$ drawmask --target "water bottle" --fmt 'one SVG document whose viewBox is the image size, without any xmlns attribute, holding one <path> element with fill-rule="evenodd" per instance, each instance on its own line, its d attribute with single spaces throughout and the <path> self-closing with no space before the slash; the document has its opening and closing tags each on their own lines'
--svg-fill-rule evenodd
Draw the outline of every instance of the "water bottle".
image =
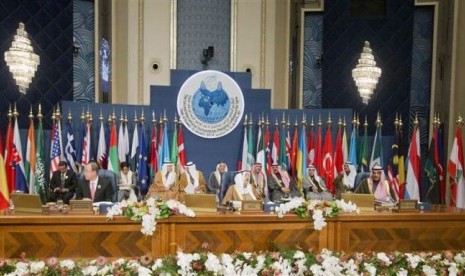
<svg viewBox="0 0 465 276">
<path fill-rule="evenodd" d="M 14 203 L 12 199 L 10 199 L 9 202 L 9 209 L 8 207 L 9 214 L 13 214 L 14 213 L 14 209 L 15 209 Z"/>
</svg>

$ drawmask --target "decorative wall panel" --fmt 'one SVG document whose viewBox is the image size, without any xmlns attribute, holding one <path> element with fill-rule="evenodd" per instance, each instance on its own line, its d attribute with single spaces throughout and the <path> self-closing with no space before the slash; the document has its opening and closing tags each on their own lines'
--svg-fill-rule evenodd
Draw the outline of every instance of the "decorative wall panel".
<svg viewBox="0 0 465 276">
<path fill-rule="evenodd" d="M 73 97 L 74 101 L 94 102 L 95 96 L 95 74 L 94 29 L 94 3 L 90 1 L 78 0 L 73 0 L 73 22 L 75 45 L 79 47 L 79 52 L 73 56 Z"/>
<path fill-rule="evenodd" d="M 230 62 L 230 39 L 231 1 L 203 0 L 192 1 L 186 0 L 178 0 L 177 5 L 177 69 L 194 70 L 210 69 L 224 71 L 228 71 Z M 208 63 L 208 69 L 201 63 L 203 56 L 202 51 L 210 46 L 214 46 L 214 56 Z"/>
<path fill-rule="evenodd" d="M 304 19 L 304 40 L 303 45 L 304 49 L 303 54 L 303 107 L 307 109 L 320 108 L 322 107 L 322 77 L 323 47 L 323 15 L 320 13 L 316 13 L 306 12 Z"/>
</svg>

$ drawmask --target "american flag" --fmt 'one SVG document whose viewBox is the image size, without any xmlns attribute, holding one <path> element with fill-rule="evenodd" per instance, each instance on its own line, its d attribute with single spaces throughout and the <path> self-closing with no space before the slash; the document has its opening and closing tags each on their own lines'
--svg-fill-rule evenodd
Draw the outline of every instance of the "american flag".
<svg viewBox="0 0 465 276">
<path fill-rule="evenodd" d="M 61 151 L 60 140 L 60 136 L 58 132 L 58 121 L 55 121 L 54 130 L 52 134 L 52 141 L 51 158 L 50 156 L 51 161 L 50 172 L 50 176 L 51 176 L 53 172 L 58 170 L 58 165 L 60 161 Z"/>
</svg>

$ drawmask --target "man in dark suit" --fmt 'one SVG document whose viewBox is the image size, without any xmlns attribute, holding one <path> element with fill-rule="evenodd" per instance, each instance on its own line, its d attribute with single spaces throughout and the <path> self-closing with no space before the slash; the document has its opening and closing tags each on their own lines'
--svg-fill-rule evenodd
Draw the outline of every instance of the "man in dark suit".
<svg viewBox="0 0 465 276">
<path fill-rule="evenodd" d="M 85 198 L 92 199 L 93 202 L 108 201 L 112 201 L 113 194 L 114 192 L 111 185 L 110 181 L 107 179 L 102 177 L 98 177 L 99 168 L 98 164 L 94 162 L 89 162 L 85 167 L 84 172 L 85 180 L 80 181 L 77 187 L 76 199 L 81 199 Z"/>
<path fill-rule="evenodd" d="M 76 173 L 71 170 L 67 170 L 67 165 L 66 161 L 60 161 L 58 165 L 58 170 L 53 173 L 49 184 L 50 192 L 49 199 L 46 201 L 51 202 L 55 202 L 62 199 L 65 204 L 69 204 L 70 199 L 74 197 L 76 190 L 78 182 L 77 178 Z"/>
</svg>

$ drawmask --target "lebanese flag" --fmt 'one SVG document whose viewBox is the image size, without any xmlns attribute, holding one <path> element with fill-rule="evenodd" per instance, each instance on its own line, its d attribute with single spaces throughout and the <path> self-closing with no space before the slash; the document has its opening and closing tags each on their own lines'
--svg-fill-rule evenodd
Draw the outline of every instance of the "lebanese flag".
<svg viewBox="0 0 465 276">
<path fill-rule="evenodd" d="M 323 153 L 322 168 L 322 175 L 325 181 L 327 187 L 334 195 L 335 189 L 335 188 L 333 184 L 334 178 L 334 162 L 333 157 L 332 142 L 331 127 L 329 124 L 326 132 L 325 141 L 322 153 Z"/>
<path fill-rule="evenodd" d="M 413 199 L 420 200 L 420 193 L 419 188 L 421 168 L 420 143 L 419 133 L 417 128 L 415 127 L 413 131 L 408 155 L 407 164 L 406 186 L 404 198 L 407 199 Z"/>
<path fill-rule="evenodd" d="M 464 162 L 463 147 L 463 143 L 461 131 L 461 127 L 457 127 L 455 136 L 448 165 L 448 170 L 450 178 L 451 186 L 451 205 L 460 208 L 465 208 L 465 182 L 463 174 Z"/>
</svg>

